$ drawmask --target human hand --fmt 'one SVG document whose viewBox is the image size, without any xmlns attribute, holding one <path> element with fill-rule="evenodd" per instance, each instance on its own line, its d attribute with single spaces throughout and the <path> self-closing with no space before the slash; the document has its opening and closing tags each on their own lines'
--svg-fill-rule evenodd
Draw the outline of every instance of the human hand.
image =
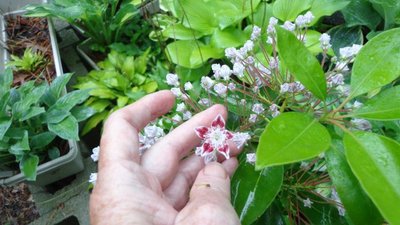
<svg viewBox="0 0 400 225">
<path fill-rule="evenodd" d="M 90 213 L 91 223 L 96 225 L 105 224 L 175 225 L 202 224 L 235 225 L 240 224 L 238 217 L 230 202 L 230 177 L 238 165 L 237 160 L 234 156 L 220 163 L 215 162 L 204 165 L 203 159 L 195 155 L 190 155 L 190 151 L 199 145 L 200 141 L 193 129 L 200 126 L 209 126 L 214 118 L 219 114 L 226 118 L 227 113 L 225 108 L 220 105 L 216 105 L 196 115 L 188 121 L 176 128 L 149 149 L 140 158 L 138 132 L 150 122 L 169 111 L 174 105 L 174 97 L 170 91 L 162 91 L 147 96 L 140 100 L 112 114 L 106 122 L 101 140 L 98 174 L 98 178 L 90 199 Z M 239 150 L 231 147 L 231 154 L 236 155 Z"/>
</svg>

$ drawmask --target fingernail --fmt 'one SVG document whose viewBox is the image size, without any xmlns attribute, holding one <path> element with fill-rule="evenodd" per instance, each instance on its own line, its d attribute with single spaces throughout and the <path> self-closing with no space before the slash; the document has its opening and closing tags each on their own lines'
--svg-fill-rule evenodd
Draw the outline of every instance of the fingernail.
<svg viewBox="0 0 400 225">
<path fill-rule="evenodd" d="M 211 163 L 207 164 L 203 171 L 204 175 L 209 176 L 211 176 L 221 178 L 227 178 L 228 176 L 228 175 L 226 171 L 222 166 L 222 165 L 216 162 Z"/>
</svg>

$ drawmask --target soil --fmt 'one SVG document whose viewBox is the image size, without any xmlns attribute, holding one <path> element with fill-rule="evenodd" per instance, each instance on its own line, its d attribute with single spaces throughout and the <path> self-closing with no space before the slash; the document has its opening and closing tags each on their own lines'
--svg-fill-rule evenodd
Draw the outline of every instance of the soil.
<svg viewBox="0 0 400 225">
<path fill-rule="evenodd" d="M 48 28 L 48 23 L 46 18 L 40 18 L 16 16 L 10 16 L 6 17 L 6 31 L 8 39 L 7 44 L 8 50 L 10 54 L 20 57 L 24 54 L 25 49 L 30 48 L 35 52 L 44 55 L 46 62 L 34 71 L 14 71 L 14 81 L 13 86 L 18 86 L 27 81 L 32 80 L 36 80 L 39 82 L 46 80 L 49 84 L 53 80 L 56 75 L 52 54 L 52 50 L 49 31 Z"/>
<path fill-rule="evenodd" d="M 28 224 L 38 218 L 39 218 L 39 213 L 32 199 L 32 197 L 27 185 L 23 183 L 15 186 L 8 187 L 0 186 L 0 224 L 5 225 L 7 224 L 12 225 L 23 225 Z"/>
</svg>

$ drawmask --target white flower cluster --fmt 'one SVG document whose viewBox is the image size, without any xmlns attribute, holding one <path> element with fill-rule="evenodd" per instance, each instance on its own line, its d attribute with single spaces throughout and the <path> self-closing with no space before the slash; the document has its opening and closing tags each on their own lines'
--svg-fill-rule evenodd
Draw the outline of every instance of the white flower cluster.
<svg viewBox="0 0 400 225">
<path fill-rule="evenodd" d="M 350 63 L 362 48 L 362 45 L 353 44 L 352 46 L 348 47 L 340 48 L 339 51 L 341 60 L 350 60 Z"/>
<path fill-rule="evenodd" d="M 261 28 L 257 26 L 254 26 L 252 32 L 250 40 L 253 41 L 257 40 L 260 36 L 261 34 Z"/>
<path fill-rule="evenodd" d="M 251 135 L 250 137 L 249 133 L 243 132 L 236 132 L 238 133 L 234 133 L 233 136 L 232 140 L 234 144 L 235 144 L 237 148 L 240 148 L 244 146 L 247 142 L 247 141 L 251 139 Z"/>
<path fill-rule="evenodd" d="M 256 161 L 256 154 L 254 153 L 247 153 L 246 156 L 246 162 L 254 165 Z"/>
<path fill-rule="evenodd" d="M 182 121 L 183 120 L 185 121 L 190 119 L 192 117 L 192 113 L 188 110 L 185 104 L 186 103 L 179 103 L 178 105 L 177 103 L 176 111 L 182 114 L 182 118 L 179 114 L 174 115 L 174 117 L 172 117 L 173 122 L 176 124 Z"/>
<path fill-rule="evenodd" d="M 299 82 L 295 82 L 291 83 L 283 83 L 280 87 L 280 93 L 284 94 L 285 93 L 295 93 L 303 91 L 306 88 Z"/>
<path fill-rule="evenodd" d="M 94 162 L 97 162 L 99 158 L 100 146 L 98 146 L 92 149 L 92 153 L 90 157 L 91 157 Z"/>
<path fill-rule="evenodd" d="M 141 154 L 145 153 L 143 152 L 148 149 L 153 145 L 162 137 L 165 135 L 163 129 L 155 125 L 150 124 L 148 125 L 147 125 L 139 135 L 139 141 L 140 145 L 139 149 L 139 153 Z"/>
<path fill-rule="evenodd" d="M 326 51 L 331 47 L 330 40 L 331 42 L 331 38 L 327 33 L 323 33 L 323 35 L 322 33 L 319 39 L 321 48 L 322 49 L 325 51 Z"/>
<path fill-rule="evenodd" d="M 337 73 L 335 74 L 334 74 L 328 77 L 327 81 L 327 85 L 328 87 L 332 87 L 337 86 L 344 85 L 344 77 L 342 73 Z"/>
<path fill-rule="evenodd" d="M 299 15 L 295 20 L 295 24 L 299 27 L 302 28 L 306 27 L 311 24 L 311 23 L 315 17 L 314 16 L 309 10 L 308 12 L 305 12 L 307 13 L 303 15 Z"/>
<path fill-rule="evenodd" d="M 279 108 L 276 104 L 272 104 L 269 108 L 269 112 L 270 111 L 273 118 L 278 116 L 280 113 Z"/>
<path fill-rule="evenodd" d="M 91 173 L 89 178 L 88 182 L 94 185 L 95 185 L 97 180 L 98 174 L 96 173 Z"/>
</svg>

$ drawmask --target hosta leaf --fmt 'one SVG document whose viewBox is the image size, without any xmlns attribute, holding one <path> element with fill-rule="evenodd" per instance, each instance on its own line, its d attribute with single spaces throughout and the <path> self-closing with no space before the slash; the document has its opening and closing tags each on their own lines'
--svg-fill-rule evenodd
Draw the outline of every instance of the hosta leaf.
<svg viewBox="0 0 400 225">
<path fill-rule="evenodd" d="M 366 132 L 356 131 L 352 133 L 346 133 L 344 137 L 344 144 L 346 151 L 346 157 L 353 172 L 366 192 L 385 218 L 390 224 L 400 224 L 399 210 L 400 194 L 400 144 L 393 140 L 377 134 Z"/>
<path fill-rule="evenodd" d="M 289 113 L 284 113 L 273 119 L 267 126 L 261 136 L 257 150 L 257 155 L 256 168 L 261 169 L 268 166 L 279 165 L 296 162 L 317 156 L 328 148 L 330 144 L 330 136 L 326 128 L 309 115 L 295 112 L 287 112 Z"/>
<path fill-rule="evenodd" d="M 94 128 L 101 122 L 106 119 L 109 113 L 108 111 L 105 111 L 98 113 L 92 116 L 85 124 L 82 130 L 82 135 L 84 135 L 88 133 L 88 132 Z"/>
<path fill-rule="evenodd" d="M 230 47 L 237 47 L 244 44 L 248 37 L 242 30 L 233 28 L 226 28 L 228 29 L 221 30 L 217 29 L 213 34 L 211 37 L 211 45 L 217 48 L 222 48 L 224 49 Z"/>
<path fill-rule="evenodd" d="M 3 139 L 4 136 L 7 131 L 11 125 L 12 121 L 12 119 L 8 117 L 0 117 L 0 139 Z"/>
<path fill-rule="evenodd" d="M 294 76 L 308 89 L 317 97 L 322 100 L 325 100 L 327 94 L 326 89 L 326 80 L 325 75 L 318 61 L 314 55 L 310 53 L 300 40 L 291 32 L 277 26 L 276 29 L 278 38 L 278 42 L 279 56 L 283 62 Z"/>
<path fill-rule="evenodd" d="M 48 125 L 48 129 L 55 134 L 60 137 L 66 140 L 72 139 L 73 140 L 79 140 L 78 131 L 78 123 L 76 119 L 72 116 L 70 115 L 58 123 L 49 123 Z"/>
<path fill-rule="evenodd" d="M 22 155 L 25 151 L 29 151 L 31 149 L 29 143 L 29 136 L 28 131 L 25 130 L 23 136 L 21 140 L 18 140 L 18 142 L 11 146 L 9 150 L 9 152 L 15 155 Z"/>
<path fill-rule="evenodd" d="M 400 28 L 393 29 L 383 32 L 372 39 L 362 48 L 356 57 L 352 71 L 351 84 L 351 91 L 350 96 L 355 97 L 383 86 L 395 80 L 400 74 L 400 64 L 398 60 L 400 57 Z"/>
<path fill-rule="evenodd" d="M 331 147 L 325 154 L 326 162 L 330 177 L 338 193 L 346 211 L 346 217 L 350 220 L 352 224 L 366 224 L 375 225 L 382 224 L 382 218 L 379 212 L 368 196 L 366 195 L 359 182 L 351 170 L 346 160 L 342 143 L 338 140 L 333 140 Z"/>
<path fill-rule="evenodd" d="M 369 1 L 361 0 L 352 0 L 350 4 L 347 5 L 342 11 L 342 13 L 344 17 L 346 22 L 345 23 L 347 27 L 350 27 L 354 26 L 363 25 L 367 26 L 369 29 L 373 30 L 377 27 L 381 20 L 381 18 L 377 12 L 374 9 Z"/>
<path fill-rule="evenodd" d="M 76 106 L 71 110 L 71 114 L 75 117 L 78 122 L 79 122 L 83 121 L 87 119 L 96 113 L 96 112 L 93 108 L 86 106 Z"/>
<path fill-rule="evenodd" d="M 256 219 L 260 217 L 272 202 L 280 190 L 283 180 L 283 167 L 279 166 L 266 168 L 260 171 L 255 171 L 254 165 L 249 164 L 242 160 L 238 169 L 232 179 L 232 202 L 238 214 L 243 225 L 251 225 Z"/>
<path fill-rule="evenodd" d="M 21 170 L 28 181 L 35 181 L 36 179 L 37 171 L 37 167 L 39 163 L 39 157 L 35 155 L 25 155 L 22 158 L 21 162 L 20 160 L 20 170 Z"/>
<path fill-rule="evenodd" d="M 351 1 L 347 0 L 314 0 L 311 7 L 311 10 L 310 10 L 313 14 L 315 18 L 314 21 L 316 21 L 323 16 L 326 16 L 334 14 L 333 13 L 346 7 Z"/>
<path fill-rule="evenodd" d="M 304 11 L 310 8 L 312 3 L 312 0 L 276 0 L 273 5 L 273 12 L 274 16 L 282 21 L 294 21 L 297 16 Z"/>
<path fill-rule="evenodd" d="M 30 144 L 33 150 L 34 149 L 40 149 L 46 146 L 52 142 L 55 138 L 56 136 L 54 133 L 50 132 L 46 131 L 48 132 L 45 132 L 35 135 L 30 138 Z"/>
<path fill-rule="evenodd" d="M 373 120 L 400 120 L 400 86 L 396 86 L 386 90 L 369 100 L 365 102 L 363 106 L 354 111 L 352 114 L 355 117 L 359 117 L 368 119 Z"/>
</svg>

